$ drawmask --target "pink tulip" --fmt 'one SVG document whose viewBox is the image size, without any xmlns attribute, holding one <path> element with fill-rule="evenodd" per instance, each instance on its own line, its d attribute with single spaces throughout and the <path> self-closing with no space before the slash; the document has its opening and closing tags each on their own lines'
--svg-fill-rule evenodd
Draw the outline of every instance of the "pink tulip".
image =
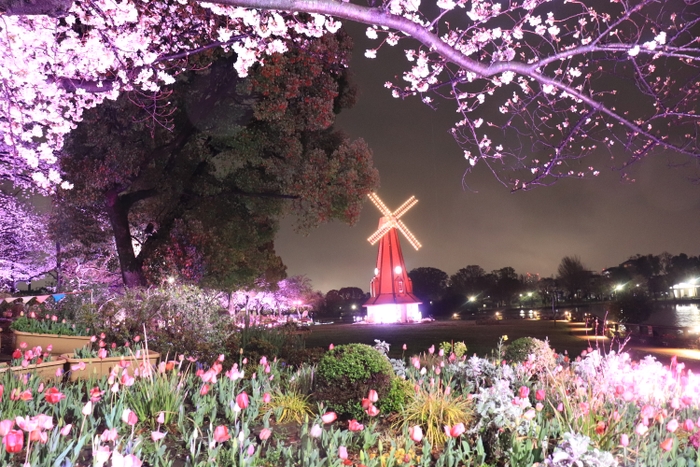
<svg viewBox="0 0 700 467">
<path fill-rule="evenodd" d="M 640 423 L 636 426 L 635 431 L 639 436 L 641 436 L 645 435 L 648 430 L 648 427 L 642 423 Z"/>
<path fill-rule="evenodd" d="M 309 435 L 313 438 L 319 438 L 322 434 L 322 429 L 318 424 L 314 424 L 309 433 Z"/>
<path fill-rule="evenodd" d="M 331 343 L 329 346 L 329 350 L 333 350 L 334 348 L 334 344 Z"/>
<path fill-rule="evenodd" d="M 524 399 L 528 397 L 529 393 L 529 388 L 525 386 L 521 386 L 519 390 L 519 397 L 522 399 Z"/>
<path fill-rule="evenodd" d="M 524 418 L 527 420 L 532 420 L 535 418 L 536 414 L 535 410 L 534 409 L 530 409 L 523 414 L 523 418 Z"/>
<path fill-rule="evenodd" d="M 666 426 L 666 430 L 671 433 L 675 432 L 678 429 L 679 425 L 678 421 L 674 418 L 669 421 Z"/>
<path fill-rule="evenodd" d="M 60 431 L 60 435 L 65 437 L 66 436 L 71 433 L 70 432 L 72 427 L 72 424 L 68 424 L 63 427 L 62 427 Z"/>
<path fill-rule="evenodd" d="M 163 433 L 158 431 L 155 431 L 151 432 L 151 439 L 155 442 L 157 442 L 164 438 L 166 435 L 166 433 Z"/>
<path fill-rule="evenodd" d="M 251 444 L 251 445 L 248 446 L 247 451 L 247 455 L 250 457 L 254 455 L 255 451 L 255 446 Z"/>
<path fill-rule="evenodd" d="M 271 399 L 271 394 L 269 393 L 264 393 L 262 401 L 267 404 L 268 403 L 270 403 Z"/>
<path fill-rule="evenodd" d="M 364 429 L 364 425 L 360 424 L 357 420 L 353 419 L 349 421 L 348 430 L 354 432 L 358 432 Z"/>
<path fill-rule="evenodd" d="M 118 432 L 116 428 L 111 428 L 113 429 L 105 429 L 101 435 L 100 437 L 101 441 L 106 442 L 113 442 L 117 440 L 118 436 Z"/>
<path fill-rule="evenodd" d="M 104 446 L 99 446 L 97 450 L 93 450 L 93 457 L 97 465 L 104 465 L 108 461 L 111 454 L 112 454 L 109 446 L 103 445 Z"/>
<path fill-rule="evenodd" d="M 326 412 L 325 414 L 321 416 L 321 418 L 324 424 L 328 424 L 334 422 L 337 418 L 337 414 L 334 412 Z"/>
<path fill-rule="evenodd" d="M 695 426 L 694 422 L 692 420 L 688 419 L 686 419 L 683 424 L 684 431 L 685 430 L 690 432 L 694 430 Z"/>
<path fill-rule="evenodd" d="M 405 352 L 407 349 L 407 345 L 405 344 L 404 343 L 402 348 Z"/>
<path fill-rule="evenodd" d="M 629 444 L 629 438 L 627 434 L 622 434 L 620 437 L 620 443 L 623 447 L 627 447 Z"/>
<path fill-rule="evenodd" d="M 200 395 L 204 396 L 205 395 L 208 393 L 210 388 L 208 384 L 203 384 L 201 388 L 200 389 Z"/>
<path fill-rule="evenodd" d="M 138 418 L 136 414 L 131 410 L 127 408 L 128 409 L 124 409 L 122 413 L 121 420 L 125 423 L 131 426 L 135 426 L 138 421 Z"/>
<path fill-rule="evenodd" d="M 378 394 L 375 389 L 370 389 L 367 398 L 373 403 L 378 401 Z"/>
<path fill-rule="evenodd" d="M 241 392 L 236 398 L 236 403 L 240 409 L 244 409 L 248 407 L 249 405 L 249 398 L 246 392 Z"/>
<path fill-rule="evenodd" d="M 264 441 L 270 438 L 271 434 L 271 430 L 268 428 L 263 428 L 260 433 L 259 436 L 260 440 L 263 441 Z"/>
<path fill-rule="evenodd" d="M 13 428 L 15 424 L 14 420 L 5 419 L 5 420 L 0 421 L 0 437 L 3 437 L 7 435 Z"/>
<path fill-rule="evenodd" d="M 104 348 L 100 348 L 98 351 L 97 355 L 99 359 L 103 359 L 107 358 L 107 350 Z"/>
<path fill-rule="evenodd" d="M 227 427 L 223 425 L 220 425 L 215 428 L 213 436 L 214 441 L 218 443 L 222 443 L 230 439 L 230 436 L 229 431 Z"/>
<path fill-rule="evenodd" d="M 463 423 L 459 423 L 451 427 L 447 425 L 444 426 L 444 430 L 447 437 L 457 438 L 458 437 L 466 431 L 466 429 Z"/>
<path fill-rule="evenodd" d="M 416 443 L 420 443 L 422 441 L 423 437 L 423 432 L 420 426 L 416 425 L 410 428 L 409 429 L 409 435 L 410 439 Z"/>
<path fill-rule="evenodd" d="M 91 415 L 93 407 L 92 401 L 88 401 L 84 406 L 81 411 L 84 416 L 88 416 Z"/>
<path fill-rule="evenodd" d="M 266 366 L 267 364 L 267 359 L 264 355 L 260 360 L 259 364 L 262 366 Z"/>
<path fill-rule="evenodd" d="M 344 460 L 348 458 L 348 454 L 347 449 L 345 446 L 340 446 L 338 450 L 338 454 L 339 458 Z"/>
<path fill-rule="evenodd" d="M 156 421 L 157 421 L 158 424 L 163 424 L 165 421 L 165 415 L 163 411 L 161 411 L 158 416 Z"/>
<path fill-rule="evenodd" d="M 429 354 L 434 354 L 435 350 L 435 346 L 433 344 L 428 350 Z"/>
<path fill-rule="evenodd" d="M 535 393 L 535 398 L 537 401 L 541 401 L 545 400 L 545 390 L 543 389 L 537 389 Z"/>
<path fill-rule="evenodd" d="M 380 411 L 376 406 L 372 405 L 371 405 L 364 411 L 371 417 L 377 416 L 380 412 Z"/>
</svg>

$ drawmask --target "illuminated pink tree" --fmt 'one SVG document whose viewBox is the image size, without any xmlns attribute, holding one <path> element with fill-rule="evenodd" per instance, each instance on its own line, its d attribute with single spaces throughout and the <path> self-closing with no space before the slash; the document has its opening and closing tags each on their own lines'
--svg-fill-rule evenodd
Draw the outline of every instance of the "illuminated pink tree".
<svg viewBox="0 0 700 467">
<path fill-rule="evenodd" d="M 30 281 L 43 276 L 55 267 L 55 245 L 50 241 L 46 227 L 47 223 L 46 216 L 36 212 L 28 202 L 24 202 L 15 196 L 0 192 L 0 250 L 0 291 L 7 291 L 14 292 L 17 282 Z"/>
<path fill-rule="evenodd" d="M 699 157 L 698 116 L 699 12 L 694 5 L 676 1 L 599 2 L 444 0 L 422 5 L 420 0 L 387 0 L 370 7 L 336 0 L 225 0 L 196 4 L 186 0 L 145 2 L 98 0 L 89 2 L 39 1 L 33 6 L 53 16 L 30 16 L 9 0 L 2 0 L 0 7 L 5 9 L 0 37 L 0 91 L 3 109 L 0 129 L 6 145 L 0 176 L 18 177 L 29 172 L 33 183 L 46 188 L 62 183 L 60 174 L 51 168 L 64 136 L 81 117 L 82 111 L 129 89 L 156 96 L 191 59 L 191 54 L 205 47 L 222 45 L 237 52 L 236 71 L 243 76 L 255 61 L 264 61 L 265 54 L 285 49 L 288 29 L 314 36 L 338 29 L 340 23 L 330 17 L 368 24 L 367 35 L 377 40 L 377 46 L 364 54 L 373 59 L 381 47 L 404 44 L 408 68 L 402 75 L 403 81 L 385 84 L 396 97 L 417 96 L 432 107 L 439 97 L 453 101 L 459 116 L 451 132 L 464 151 L 467 169 L 484 162 L 503 183 L 515 190 L 551 183 L 562 177 L 582 177 L 599 173 L 595 165 L 579 159 L 608 149 L 614 164 L 622 169 L 658 148 L 683 157 Z M 156 124 L 168 118 L 155 96 L 151 114 Z"/>
</svg>

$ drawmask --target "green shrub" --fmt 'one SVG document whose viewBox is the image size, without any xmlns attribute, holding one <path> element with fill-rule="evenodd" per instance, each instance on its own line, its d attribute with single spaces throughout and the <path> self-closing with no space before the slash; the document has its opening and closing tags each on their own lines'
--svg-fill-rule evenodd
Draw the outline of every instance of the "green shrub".
<svg viewBox="0 0 700 467">
<path fill-rule="evenodd" d="M 338 346 L 326 353 L 319 363 L 317 370 L 315 396 L 317 400 L 324 403 L 328 409 L 335 411 L 339 416 L 359 419 L 366 416 L 361 406 L 361 400 L 366 397 L 370 389 L 376 390 L 380 401 L 388 396 L 391 390 L 393 374 L 391 365 L 386 357 L 370 346 L 363 344 L 349 344 Z"/>
<path fill-rule="evenodd" d="M 537 339 L 529 337 L 524 337 L 513 340 L 510 344 L 506 346 L 505 354 L 505 358 L 508 362 L 519 363 L 527 360 L 528 356 L 533 353 L 535 346 L 535 342 Z"/>
<path fill-rule="evenodd" d="M 383 415 L 388 415 L 394 413 L 399 413 L 403 410 L 408 400 L 414 395 L 414 389 L 412 385 L 409 381 L 394 376 L 391 380 L 390 388 L 388 393 L 385 397 L 378 400 L 377 405 Z"/>
<path fill-rule="evenodd" d="M 529 355 L 534 355 L 534 359 L 529 363 L 528 367 L 535 373 L 542 373 L 556 366 L 556 355 L 547 342 L 534 338 L 528 337 L 525 337 L 514 340 L 511 344 L 506 347 L 505 354 L 506 361 L 514 363 L 520 363 L 528 361 Z"/>
</svg>

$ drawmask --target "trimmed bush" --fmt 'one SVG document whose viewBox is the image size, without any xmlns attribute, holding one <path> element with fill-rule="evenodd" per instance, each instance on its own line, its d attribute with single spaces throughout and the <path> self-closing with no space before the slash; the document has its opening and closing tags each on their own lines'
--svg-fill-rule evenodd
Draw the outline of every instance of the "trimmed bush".
<svg viewBox="0 0 700 467">
<path fill-rule="evenodd" d="M 318 364 L 315 391 L 315 397 L 319 402 L 323 402 L 329 410 L 335 411 L 339 416 L 360 419 L 366 416 L 361 406 L 361 400 L 366 397 L 370 389 L 376 390 L 380 401 L 377 407 L 382 408 L 381 400 L 388 397 L 392 386 L 393 370 L 387 358 L 375 349 L 365 344 L 349 344 L 338 346 L 326 353 Z"/>
</svg>

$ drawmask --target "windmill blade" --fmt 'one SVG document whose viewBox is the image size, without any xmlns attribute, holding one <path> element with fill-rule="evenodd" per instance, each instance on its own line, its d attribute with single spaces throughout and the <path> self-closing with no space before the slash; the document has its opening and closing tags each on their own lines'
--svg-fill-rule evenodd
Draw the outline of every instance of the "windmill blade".
<svg viewBox="0 0 700 467">
<path fill-rule="evenodd" d="M 419 201 L 414 197 L 416 196 L 411 196 L 411 198 L 410 198 L 398 208 L 394 211 L 393 216 L 397 219 L 398 219 L 417 203 Z"/>
<path fill-rule="evenodd" d="M 368 238 L 368 242 L 373 245 L 387 233 L 390 229 L 394 227 L 393 223 L 387 222 L 382 225 L 379 229 Z"/>
<path fill-rule="evenodd" d="M 422 247 L 421 243 L 417 240 L 415 236 L 411 233 L 403 222 L 397 219 L 396 223 L 398 228 L 403 234 L 410 244 L 417 250 Z"/>
<path fill-rule="evenodd" d="M 391 217 L 392 213 L 389 209 L 381 200 L 376 193 L 371 193 L 367 194 L 370 199 L 384 216 L 387 217 Z"/>
</svg>

